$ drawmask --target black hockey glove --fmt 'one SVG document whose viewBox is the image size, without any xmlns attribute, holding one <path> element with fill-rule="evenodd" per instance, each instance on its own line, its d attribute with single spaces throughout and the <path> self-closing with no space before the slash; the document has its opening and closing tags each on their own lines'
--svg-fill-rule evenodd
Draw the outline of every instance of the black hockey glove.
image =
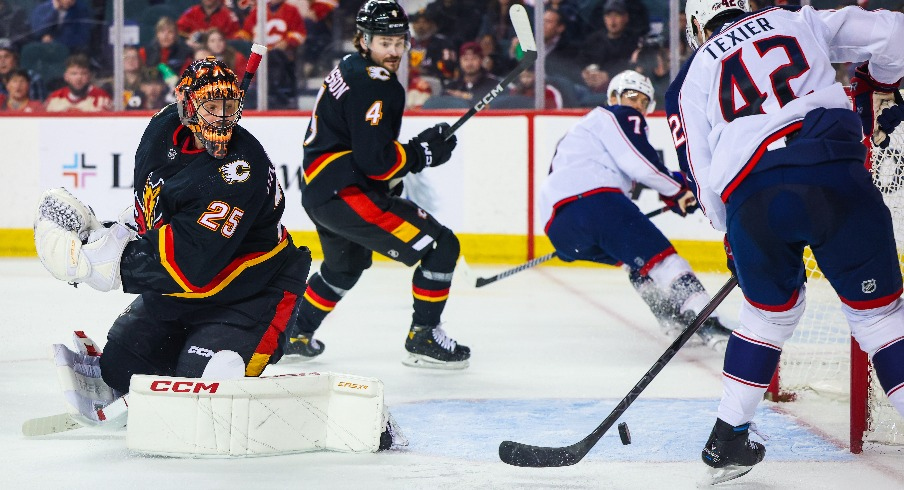
<svg viewBox="0 0 904 490">
<path fill-rule="evenodd" d="M 457 144 L 457 137 L 454 135 L 447 140 L 445 138 L 450 129 L 449 123 L 441 123 L 423 131 L 415 137 L 410 140 L 406 147 L 406 151 L 412 160 L 411 173 L 417 173 L 428 167 L 435 167 L 446 163 L 451 157 L 452 152 Z"/>
<path fill-rule="evenodd" d="M 733 253 L 731 247 L 728 240 L 727 234 L 725 234 L 723 240 L 723 244 L 726 255 L 726 263 L 727 267 L 733 276 L 737 277 L 737 273 Z"/>
<path fill-rule="evenodd" d="M 893 99 L 892 95 L 897 91 L 899 83 L 887 84 L 876 81 L 869 73 L 868 62 L 857 67 L 854 75 L 851 79 L 851 95 L 854 101 L 854 105 L 863 125 L 864 134 L 872 135 L 875 129 L 877 112 L 881 110 L 884 100 Z"/>
<path fill-rule="evenodd" d="M 892 133 L 901 123 L 904 118 L 904 107 L 898 104 L 896 104 L 884 109 L 876 119 L 877 124 L 879 129 L 883 131 L 888 135 Z M 885 138 L 880 144 L 879 146 L 884 148 L 888 146 L 891 138 Z"/>
</svg>

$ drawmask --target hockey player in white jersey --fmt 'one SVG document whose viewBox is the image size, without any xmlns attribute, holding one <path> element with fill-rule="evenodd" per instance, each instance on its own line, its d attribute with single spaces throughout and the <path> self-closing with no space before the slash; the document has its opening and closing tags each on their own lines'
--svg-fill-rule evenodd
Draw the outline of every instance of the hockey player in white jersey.
<svg viewBox="0 0 904 490">
<path fill-rule="evenodd" d="M 629 272 L 630 280 L 668 334 L 677 335 L 711 299 L 685 260 L 679 256 L 670 242 L 627 196 L 634 183 L 639 182 L 657 191 L 672 210 L 682 216 L 693 209 L 695 200 L 680 173 L 670 174 L 648 141 L 645 115 L 653 109 L 654 90 L 649 78 L 629 69 L 614 76 L 607 90 L 610 106 L 595 108 L 570 130 L 559 143 L 547 178 L 540 191 L 540 209 L 547 233 L 559 257 L 566 261 L 583 260 L 612 265 L 623 265 Z M 697 331 L 701 340 L 715 350 L 724 351 L 730 331 L 714 315 Z"/>
<path fill-rule="evenodd" d="M 776 368 L 783 345 L 800 321 L 805 305 L 804 247 L 809 245 L 821 269 L 837 293 L 854 337 L 870 356 L 879 379 L 892 404 L 904 414 L 904 324 L 901 277 L 890 214 L 864 165 L 866 150 L 861 143 L 863 125 L 840 84 L 836 82 L 832 62 L 866 62 L 852 83 L 863 101 L 875 100 L 877 94 L 894 92 L 904 71 L 904 14 L 887 11 L 868 12 L 856 7 L 820 12 L 809 7 L 764 9 L 750 14 L 746 0 L 689 0 L 686 9 L 688 43 L 696 50 L 667 91 L 666 108 L 679 160 L 704 211 L 716 229 L 727 232 L 726 247 L 745 297 L 739 317 L 741 324 L 729 338 L 723 369 L 723 390 L 717 421 L 701 455 L 717 482 L 741 476 L 764 458 L 765 447 L 747 437 L 750 422 Z M 901 108 L 891 110 L 900 116 L 879 120 L 880 128 L 889 133 L 900 120 Z"/>
</svg>

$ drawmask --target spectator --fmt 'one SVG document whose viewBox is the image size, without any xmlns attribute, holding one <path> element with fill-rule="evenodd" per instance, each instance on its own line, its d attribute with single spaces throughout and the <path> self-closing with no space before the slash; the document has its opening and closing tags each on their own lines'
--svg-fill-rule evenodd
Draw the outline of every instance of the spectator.
<svg viewBox="0 0 904 490">
<path fill-rule="evenodd" d="M 44 110 L 43 104 L 37 100 L 31 100 L 29 97 L 30 75 L 26 70 L 18 69 L 10 75 L 5 83 L 6 95 L 0 93 L 0 112 L 22 112 L 26 113 L 41 112 Z"/>
<path fill-rule="evenodd" d="M 425 11 L 436 23 L 439 29 L 439 33 L 443 35 L 452 42 L 454 46 L 458 46 L 464 42 L 476 39 L 481 25 L 477 19 L 481 19 L 485 7 L 478 7 L 479 2 L 475 0 L 434 0 L 425 7 Z M 504 18 L 508 19 L 507 12 Z"/>
<path fill-rule="evenodd" d="M 179 18 L 176 23 L 179 34 L 187 40 L 187 44 L 193 49 L 199 48 L 202 41 L 200 37 L 211 29 L 217 29 L 227 38 L 233 38 L 241 28 L 238 17 L 230 10 L 224 6 L 224 0 L 200 0 L 198 4 L 187 9 Z"/>
<path fill-rule="evenodd" d="M 649 78 L 654 87 L 655 99 L 656 107 L 664 108 L 664 95 L 670 83 L 670 74 L 667 50 L 655 42 L 653 42 L 648 39 L 631 56 L 630 61 L 633 70 Z"/>
<path fill-rule="evenodd" d="M 451 81 L 446 85 L 444 93 L 450 95 L 461 98 L 473 103 L 499 84 L 500 80 L 486 71 L 482 65 L 483 53 L 479 44 L 475 42 L 463 43 L 459 51 L 459 74 L 457 78 Z"/>
<path fill-rule="evenodd" d="M 212 28 L 207 32 L 205 46 L 210 55 L 214 56 L 222 61 L 233 70 L 240 81 L 242 79 L 247 62 L 247 57 L 228 44 L 223 33 L 216 28 Z M 194 59 L 201 59 L 196 51 Z"/>
<path fill-rule="evenodd" d="M 562 15 L 558 10 L 550 9 L 544 12 L 543 27 L 543 33 L 546 52 L 546 60 L 545 65 L 546 73 L 565 77 L 573 83 L 580 82 L 580 66 L 577 50 L 569 44 L 567 39 L 563 34 L 566 29 L 566 25 L 563 21 Z"/>
<path fill-rule="evenodd" d="M 176 23 L 170 17 L 161 17 L 158 21 L 155 28 L 155 37 L 147 47 L 141 48 L 142 58 L 147 66 L 154 67 L 161 63 L 166 64 L 175 74 L 181 74 L 191 61 L 192 51 L 179 37 L 177 33 Z"/>
<path fill-rule="evenodd" d="M 482 21 L 479 31 L 479 36 L 491 35 L 500 43 L 500 47 L 506 47 L 511 45 L 512 39 L 516 34 L 510 20 L 509 13 L 511 6 L 516 4 L 524 6 L 522 0 L 489 0 L 487 3 L 486 11 L 482 17 Z M 533 8 L 525 6 L 531 19 L 533 18 Z M 490 53 L 484 46 L 484 53 Z"/>
<path fill-rule="evenodd" d="M 0 39 L 6 39 L 11 42 L 14 48 L 20 49 L 27 39 L 29 32 L 29 28 L 26 11 L 20 7 L 12 4 L 7 0 L 0 0 Z"/>
<path fill-rule="evenodd" d="M 110 95 L 102 89 L 92 85 L 92 73 L 88 58 L 84 55 L 72 55 L 67 60 L 64 75 L 65 86 L 50 94 L 45 104 L 46 110 L 50 112 L 62 112 L 73 111 L 96 112 L 112 109 L 112 101 Z"/>
<path fill-rule="evenodd" d="M 307 33 L 302 58 L 305 65 L 305 76 L 310 76 L 315 68 L 322 65 L 324 69 L 330 68 L 327 64 L 332 60 L 321 59 L 333 41 L 333 25 L 334 19 L 333 12 L 339 4 L 338 0 L 310 0 L 306 2 L 307 8 L 303 9 L 298 6 L 304 20 Z"/>
<path fill-rule="evenodd" d="M 0 94 L 6 94 L 5 86 L 12 74 L 19 69 L 18 54 L 14 47 L 13 43 L 7 39 L 0 39 Z M 29 70 L 28 73 L 30 81 L 29 92 L 29 98 L 33 100 L 43 101 L 46 95 L 46 90 L 43 81 L 39 75 Z"/>
<path fill-rule="evenodd" d="M 623 9 L 628 15 L 628 22 L 625 29 L 630 37 L 639 38 L 645 37 L 650 31 L 649 13 L 645 1 L 637 0 L 620 0 Z M 582 25 L 580 31 L 584 40 L 597 31 L 600 18 L 604 16 L 607 7 L 611 0 L 584 0 L 579 11 L 579 21 Z M 680 24 L 682 31 L 686 24 Z"/>
<path fill-rule="evenodd" d="M 84 0 L 48 0 L 37 5 L 32 12 L 30 18 L 30 24 L 34 38 L 42 42 L 57 42 L 67 46 L 71 53 L 88 53 L 92 23 L 91 12 Z"/>
<path fill-rule="evenodd" d="M 532 66 L 521 73 L 516 81 L 510 89 L 511 95 L 521 95 L 532 98 L 535 97 L 535 74 Z M 546 84 L 544 98 L 544 109 L 560 109 L 564 107 L 563 97 L 560 91 L 550 84 Z"/>
<path fill-rule="evenodd" d="M 517 61 L 504 52 L 500 50 L 500 46 L 495 37 L 488 33 L 481 36 L 478 41 L 484 56 L 482 64 L 486 71 L 499 78 L 503 78 L 517 65 Z"/>
<path fill-rule="evenodd" d="M 455 73 L 457 63 L 455 45 L 445 36 L 438 33 L 438 23 L 436 18 L 430 13 L 422 9 L 412 14 L 409 19 L 413 34 L 409 56 L 409 79 L 414 81 L 418 78 L 428 81 L 432 79 L 439 82 L 432 85 L 440 87 L 453 78 Z"/>
<path fill-rule="evenodd" d="M 143 79 L 140 84 L 139 88 L 139 92 L 141 96 L 141 104 L 139 109 L 146 110 L 158 110 L 164 107 L 168 102 L 166 98 L 168 93 L 166 84 L 157 76 L 151 76 Z"/>
<path fill-rule="evenodd" d="M 579 105 L 583 107 L 604 106 L 608 104 L 606 90 L 610 80 L 610 75 L 595 64 L 591 64 L 584 68 L 581 73 L 583 83 L 577 87 L 579 94 Z"/>
<path fill-rule="evenodd" d="M 123 70 L 124 82 L 123 89 L 124 107 L 128 110 L 140 109 L 142 105 L 140 90 L 140 85 L 144 79 L 149 76 L 148 69 L 141 60 L 139 47 L 133 46 L 125 46 L 123 52 Z M 113 93 L 113 78 L 108 78 L 102 81 L 98 81 L 98 85 L 108 93 Z M 153 69 L 155 75 L 157 70 Z"/>
<path fill-rule="evenodd" d="M 295 71 L 296 67 L 295 62 L 298 49 L 305 41 L 307 33 L 303 19 L 298 9 L 284 0 L 269 0 L 268 5 L 266 31 L 267 29 L 266 41 L 270 50 L 266 56 L 268 72 L 268 103 L 271 108 L 297 108 L 295 100 L 297 86 Z M 248 40 L 255 40 L 257 30 L 256 21 L 257 14 L 255 6 L 245 19 L 242 30 L 238 33 L 237 37 Z"/>
<path fill-rule="evenodd" d="M 627 29 L 629 22 L 629 15 L 625 0 L 607 0 L 604 9 L 604 19 L 605 29 L 591 34 L 584 43 L 583 60 L 583 65 L 597 64 L 611 76 L 614 73 L 619 73 L 631 67 L 630 58 L 639 46 L 640 37 L 635 34 L 631 34 Z"/>
</svg>

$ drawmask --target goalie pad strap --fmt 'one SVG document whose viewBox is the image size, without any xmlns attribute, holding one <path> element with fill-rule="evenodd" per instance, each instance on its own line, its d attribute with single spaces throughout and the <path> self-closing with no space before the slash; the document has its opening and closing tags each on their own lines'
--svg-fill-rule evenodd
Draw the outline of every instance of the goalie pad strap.
<svg viewBox="0 0 904 490">
<path fill-rule="evenodd" d="M 224 380 L 135 375 L 131 378 L 127 443 L 130 450 L 149 454 L 200 457 L 241 457 L 285 454 L 321 450 L 348 452 L 376 452 L 379 448 L 380 436 L 384 429 L 383 384 L 378 379 L 331 373 L 304 373 L 295 375 Z"/>
</svg>

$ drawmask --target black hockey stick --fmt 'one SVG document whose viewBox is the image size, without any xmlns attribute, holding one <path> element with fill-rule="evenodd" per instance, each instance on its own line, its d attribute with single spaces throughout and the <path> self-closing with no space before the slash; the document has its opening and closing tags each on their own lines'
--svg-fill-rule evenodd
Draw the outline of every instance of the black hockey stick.
<svg viewBox="0 0 904 490">
<path fill-rule="evenodd" d="M 509 8 L 510 17 L 523 52 L 523 57 L 517 66 L 501 81 L 477 102 L 451 126 L 445 138 L 447 140 L 468 120 L 478 112 L 486 108 L 491 101 L 504 92 L 507 86 L 511 84 L 518 75 L 534 63 L 537 57 L 536 44 L 527 13 L 524 7 L 518 3 Z"/>
<path fill-rule="evenodd" d="M 481 287 L 517 273 L 548 261 L 557 256 L 556 251 L 548 254 L 538 257 L 520 265 L 490 277 L 478 277 L 475 283 L 475 287 Z M 648 218 L 654 217 L 670 209 L 667 205 L 644 215 Z"/>
<path fill-rule="evenodd" d="M 574 465 L 582 459 L 603 436 L 688 340 L 692 337 L 707 318 L 724 300 L 737 284 L 737 278 L 733 275 L 716 294 L 691 323 L 667 349 L 598 427 L 581 441 L 566 447 L 540 447 L 509 441 L 502 442 L 499 447 L 499 456 L 502 461 L 511 465 L 525 467 L 557 467 Z"/>
</svg>

